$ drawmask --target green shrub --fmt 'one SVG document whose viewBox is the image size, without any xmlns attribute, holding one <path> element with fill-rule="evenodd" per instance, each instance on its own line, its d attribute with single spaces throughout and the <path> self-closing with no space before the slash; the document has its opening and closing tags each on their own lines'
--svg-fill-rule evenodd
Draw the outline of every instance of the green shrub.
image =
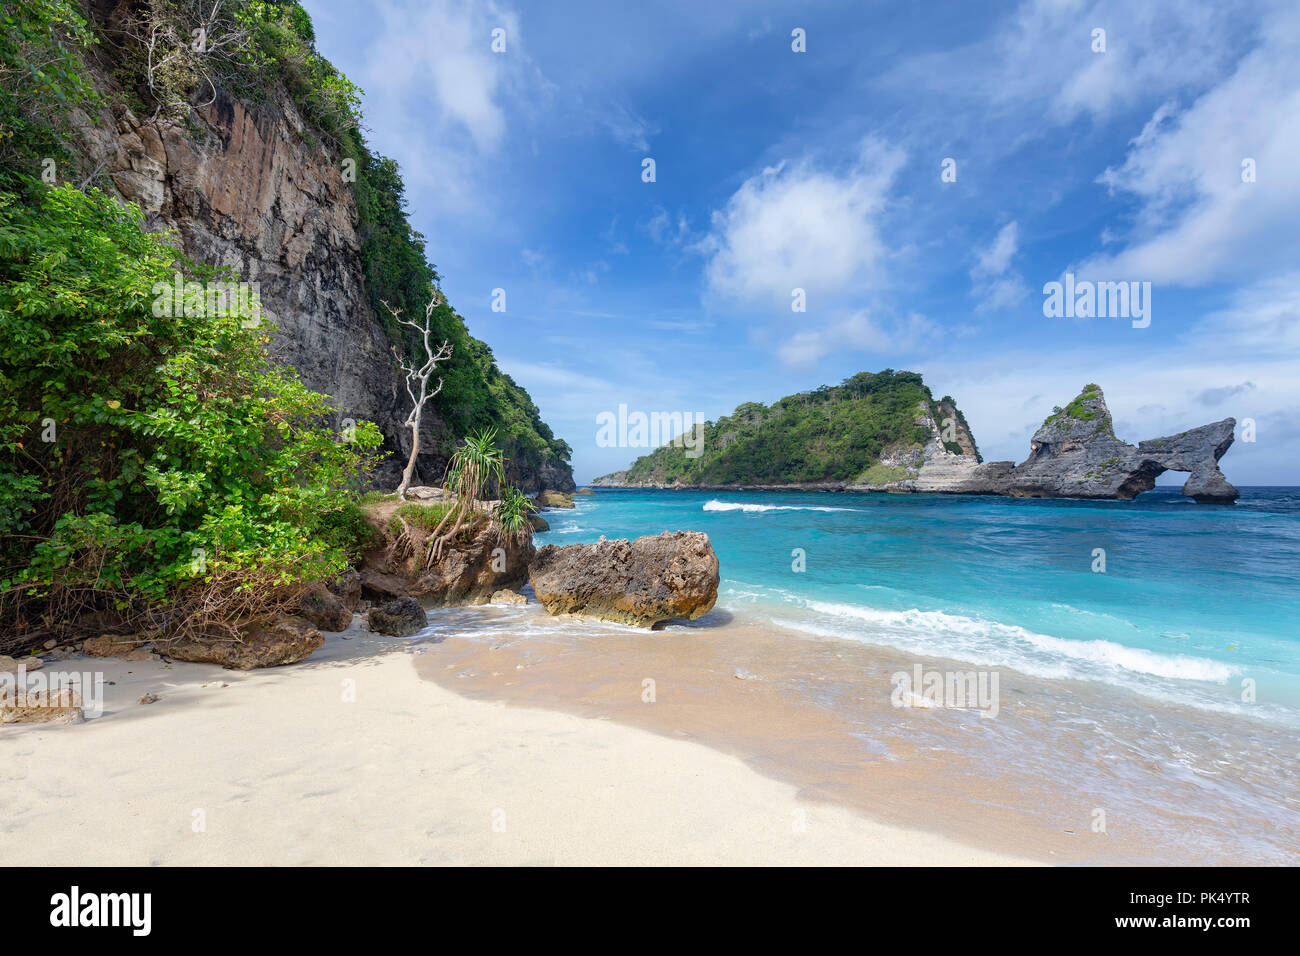
<svg viewBox="0 0 1300 956">
<path fill-rule="evenodd" d="M 322 397 L 266 357 L 267 327 L 250 328 L 240 314 L 200 315 L 159 306 L 157 292 L 180 272 L 186 280 L 212 278 L 213 272 L 183 259 L 166 237 L 142 232 L 140 212 L 99 193 L 60 187 L 45 190 L 36 209 L 7 194 L 0 196 L 0 630 L 17 638 L 64 631 L 78 612 L 113 612 L 124 625 L 158 620 L 155 611 L 164 603 L 190 611 L 166 619 L 169 631 L 194 631 L 232 602 L 253 614 L 247 581 L 271 592 L 335 575 L 355 552 L 360 531 L 355 503 L 382 438 L 373 423 L 361 423 L 346 443 L 329 426 L 331 409 Z"/>
</svg>

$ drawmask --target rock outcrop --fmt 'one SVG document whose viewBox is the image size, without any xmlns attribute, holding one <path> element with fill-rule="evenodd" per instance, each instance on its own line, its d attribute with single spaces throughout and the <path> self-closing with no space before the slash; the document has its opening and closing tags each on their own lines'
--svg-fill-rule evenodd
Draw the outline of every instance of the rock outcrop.
<svg viewBox="0 0 1300 956">
<path fill-rule="evenodd" d="M 164 653 L 173 659 L 190 662 L 218 664 L 229 669 L 247 670 L 295 663 L 304 659 L 324 644 L 324 636 L 307 621 L 296 617 L 285 617 L 273 621 L 249 625 L 241 629 L 241 640 L 192 640 L 166 646 Z"/>
<path fill-rule="evenodd" d="M 336 595 L 323 587 L 305 596 L 300 603 L 297 613 L 321 631 L 338 632 L 346 630 L 352 622 L 352 613 Z"/>
<path fill-rule="evenodd" d="M 500 538 L 489 526 L 482 526 L 467 539 L 451 545 L 440 559 L 428 566 L 417 556 L 399 556 L 393 547 L 376 548 L 366 554 L 360 572 L 362 594 L 371 600 L 384 601 L 406 597 L 416 598 L 426 607 L 485 604 L 491 600 L 493 594 L 504 588 L 516 589 L 526 583 L 529 564 L 536 552 L 531 540 L 516 541 Z"/>
<path fill-rule="evenodd" d="M 534 498 L 534 503 L 541 508 L 571 509 L 575 507 L 572 494 L 551 490 L 544 490 Z"/>
<path fill-rule="evenodd" d="M 19 689 L 6 686 L 0 689 L 0 724 L 33 723 L 51 723 L 68 724 L 81 723 L 85 720 L 81 695 L 70 689 L 45 690 L 28 693 Z"/>
<path fill-rule="evenodd" d="M 716 601 L 719 578 L 719 563 L 706 533 L 682 531 L 638 538 L 634 541 L 601 539 L 596 544 L 541 547 L 529 569 L 529 578 L 538 599 L 551 614 L 575 614 L 644 627 L 672 618 L 696 619 L 711 609 Z"/>
<path fill-rule="evenodd" d="M 991 494 L 1019 497 L 1102 499 L 1130 499 L 1154 486 L 1156 478 L 1166 470 L 1191 472 L 1182 492 L 1200 503 L 1232 503 L 1240 495 L 1221 473 L 1218 462 L 1233 442 L 1235 419 L 1230 418 L 1163 438 L 1144 441 L 1135 446 L 1118 439 L 1101 388 L 1089 384 L 1071 404 L 1050 416 L 1032 437 L 1030 457 L 1018 465 L 1006 461 L 980 464 L 972 457 L 947 454 L 942 450 L 930 447 L 915 476 L 877 490 L 940 493 Z"/>
<path fill-rule="evenodd" d="M 394 636 L 409 636 L 416 633 L 428 625 L 426 612 L 420 602 L 413 598 L 401 598 L 370 609 L 367 616 L 367 622 L 371 632 Z"/>
</svg>

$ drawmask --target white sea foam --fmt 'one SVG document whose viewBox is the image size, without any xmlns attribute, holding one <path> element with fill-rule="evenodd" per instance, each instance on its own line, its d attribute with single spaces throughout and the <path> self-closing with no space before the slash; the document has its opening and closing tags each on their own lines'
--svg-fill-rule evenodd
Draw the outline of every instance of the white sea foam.
<svg viewBox="0 0 1300 956">
<path fill-rule="evenodd" d="M 741 511 L 747 513 L 759 513 L 773 511 L 802 511 L 835 512 L 858 511 L 863 509 L 826 506 L 807 506 L 737 503 L 719 501 L 715 499 L 704 503 L 702 510 L 709 512 L 718 512 Z"/>
<path fill-rule="evenodd" d="M 1004 665 L 1041 672 L 1044 668 L 1051 672 L 1042 676 L 1086 676 L 1070 667 L 1070 663 L 1083 663 L 1115 671 L 1123 671 L 1172 679 L 1224 683 L 1239 670 L 1214 660 L 1180 654 L 1167 654 L 1125 646 L 1103 639 L 1080 641 L 1040 634 L 1023 627 L 937 611 L 908 610 L 904 611 L 882 610 L 858 605 L 808 600 L 802 603 L 810 610 L 829 617 L 863 622 L 893 636 L 914 636 L 924 639 L 924 645 L 906 648 L 943 656 L 957 652 L 985 657 L 991 655 Z"/>
</svg>

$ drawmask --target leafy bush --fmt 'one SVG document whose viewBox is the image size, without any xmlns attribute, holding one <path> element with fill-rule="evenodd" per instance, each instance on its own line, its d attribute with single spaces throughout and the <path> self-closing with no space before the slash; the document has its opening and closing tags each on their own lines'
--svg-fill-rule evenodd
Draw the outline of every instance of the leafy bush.
<svg viewBox="0 0 1300 956">
<path fill-rule="evenodd" d="M 176 280 L 220 278 L 183 258 L 164 236 L 142 232 L 140 212 L 94 190 L 86 194 L 67 186 L 45 190 L 36 209 L 9 195 L 0 195 L 0 629 L 13 642 L 67 631 L 75 614 L 97 610 L 122 627 L 151 625 L 173 634 L 232 625 L 227 606 L 255 614 L 251 581 L 272 605 L 297 586 L 336 574 L 357 550 L 363 530 L 355 502 L 382 438 L 374 424 L 361 423 L 348 443 L 330 429 L 328 402 L 266 357 L 268 331 L 235 312 L 212 315 L 187 298 L 179 309 L 160 307 L 158 293 Z M 181 613 L 159 613 L 164 603 Z"/>
<path fill-rule="evenodd" d="M 0 189 L 14 189 L 35 178 L 42 160 L 63 160 L 71 157 L 63 139 L 74 107 L 88 106 L 98 100 L 92 85 L 84 75 L 81 53 L 96 40 L 76 5 L 65 0 L 27 0 L 19 7 L 6 4 L 0 14 Z"/>
</svg>

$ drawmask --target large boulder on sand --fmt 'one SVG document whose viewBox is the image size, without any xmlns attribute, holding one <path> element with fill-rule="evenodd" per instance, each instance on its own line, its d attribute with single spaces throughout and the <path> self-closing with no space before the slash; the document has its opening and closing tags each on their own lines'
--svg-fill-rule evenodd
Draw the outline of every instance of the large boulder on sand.
<svg viewBox="0 0 1300 956">
<path fill-rule="evenodd" d="M 175 660 L 218 664 L 229 669 L 246 670 L 295 663 L 304 659 L 324 644 L 324 636 L 309 622 L 299 617 L 287 616 L 272 621 L 250 624 L 242 627 L 240 639 L 192 640 L 165 647 L 162 652 Z"/>
<path fill-rule="evenodd" d="M 428 625 L 426 610 L 415 598 L 401 598 L 370 609 L 367 616 L 369 628 L 372 632 L 401 637 L 412 635 Z"/>
<path fill-rule="evenodd" d="M 720 565 L 706 533 L 679 531 L 630 540 L 604 540 L 589 545 L 545 546 L 539 550 L 528 571 L 536 596 L 550 614 L 578 614 L 647 628 L 660 621 L 675 618 L 696 619 L 710 610 L 716 602 Z"/>
</svg>

